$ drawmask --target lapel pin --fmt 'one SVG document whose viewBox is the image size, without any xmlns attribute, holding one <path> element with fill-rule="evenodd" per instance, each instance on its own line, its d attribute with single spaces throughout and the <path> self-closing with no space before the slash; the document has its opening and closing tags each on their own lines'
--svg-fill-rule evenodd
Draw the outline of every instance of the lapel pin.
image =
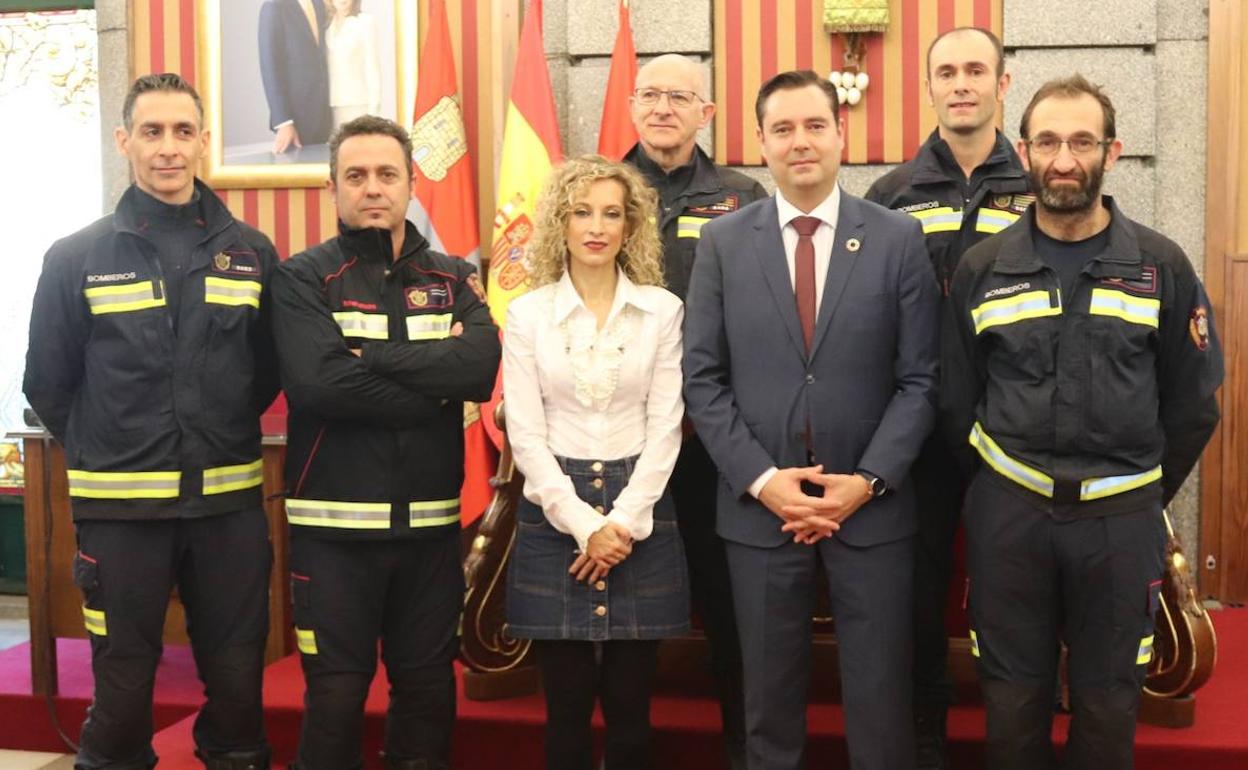
<svg viewBox="0 0 1248 770">
<path fill-rule="evenodd" d="M 847 240 L 845 245 L 847 250 L 852 253 L 853 252 L 857 252 L 861 246 L 861 242 L 856 238 L 851 238 Z"/>
</svg>

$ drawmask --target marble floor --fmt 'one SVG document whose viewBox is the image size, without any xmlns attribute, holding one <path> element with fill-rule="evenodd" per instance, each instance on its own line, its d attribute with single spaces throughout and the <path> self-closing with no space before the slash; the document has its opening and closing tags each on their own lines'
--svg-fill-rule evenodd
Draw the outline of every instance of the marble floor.
<svg viewBox="0 0 1248 770">
<path fill-rule="evenodd" d="M 0 770 L 73 770 L 73 755 L 67 755 L 43 752 L 29 752 L 0 749 Z"/>
</svg>

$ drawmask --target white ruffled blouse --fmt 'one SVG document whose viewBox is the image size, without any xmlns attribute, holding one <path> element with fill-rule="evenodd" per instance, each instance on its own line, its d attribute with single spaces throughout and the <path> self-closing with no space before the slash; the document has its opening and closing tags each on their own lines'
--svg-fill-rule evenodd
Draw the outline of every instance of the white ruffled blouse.
<svg viewBox="0 0 1248 770">
<path fill-rule="evenodd" d="M 664 491 L 680 449 L 683 408 L 681 393 L 681 328 L 684 308 L 679 299 L 661 287 L 635 285 L 620 271 L 615 297 L 605 325 L 599 330 L 595 316 L 583 303 L 566 272 L 559 282 L 538 288 L 510 302 L 503 345 L 503 378 L 507 433 L 517 467 L 525 476 L 524 496 L 542 508 L 553 527 L 574 537 L 583 550 L 590 535 L 603 525 L 605 517 L 576 496 L 571 480 L 563 473 L 554 456 L 606 461 L 640 454 L 629 483 L 616 500 L 606 518 L 624 525 L 637 541 L 650 536 L 653 507 Z"/>
</svg>

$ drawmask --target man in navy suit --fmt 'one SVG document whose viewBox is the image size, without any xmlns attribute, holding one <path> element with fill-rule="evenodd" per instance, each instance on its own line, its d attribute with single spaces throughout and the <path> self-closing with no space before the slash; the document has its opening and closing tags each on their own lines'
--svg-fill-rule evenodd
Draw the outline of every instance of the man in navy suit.
<svg viewBox="0 0 1248 770">
<path fill-rule="evenodd" d="M 327 143 L 332 126 L 326 57 L 323 36 L 326 25 L 326 9 L 321 0 L 265 0 L 260 9 L 258 31 L 261 75 L 270 112 L 270 127 L 275 133 L 273 153 L 285 153 L 292 146 L 299 148 L 306 144 Z"/>
<path fill-rule="evenodd" d="M 850 765 L 856 770 L 898 770 L 915 766 L 910 699 L 912 552 L 917 523 L 909 469 L 934 421 L 939 292 L 917 221 L 846 194 L 836 184 L 844 136 L 834 87 L 812 71 L 780 73 L 761 87 L 755 107 L 762 153 L 778 186 L 777 195 L 704 225 L 687 298 L 684 363 L 687 410 L 720 471 L 717 530 L 725 538 L 744 660 L 748 756 L 751 770 L 774 770 L 803 767 L 806 699 L 811 660 L 811 623 L 821 562 L 837 626 Z"/>
</svg>

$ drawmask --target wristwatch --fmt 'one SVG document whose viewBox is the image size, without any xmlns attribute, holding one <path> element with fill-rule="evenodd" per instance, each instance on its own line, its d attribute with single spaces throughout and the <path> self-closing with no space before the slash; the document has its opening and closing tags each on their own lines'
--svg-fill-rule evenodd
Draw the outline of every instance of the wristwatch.
<svg viewBox="0 0 1248 770">
<path fill-rule="evenodd" d="M 888 492 L 888 486 L 883 479 L 863 469 L 859 469 L 854 472 L 867 481 L 872 498 L 879 498 Z"/>
</svg>

